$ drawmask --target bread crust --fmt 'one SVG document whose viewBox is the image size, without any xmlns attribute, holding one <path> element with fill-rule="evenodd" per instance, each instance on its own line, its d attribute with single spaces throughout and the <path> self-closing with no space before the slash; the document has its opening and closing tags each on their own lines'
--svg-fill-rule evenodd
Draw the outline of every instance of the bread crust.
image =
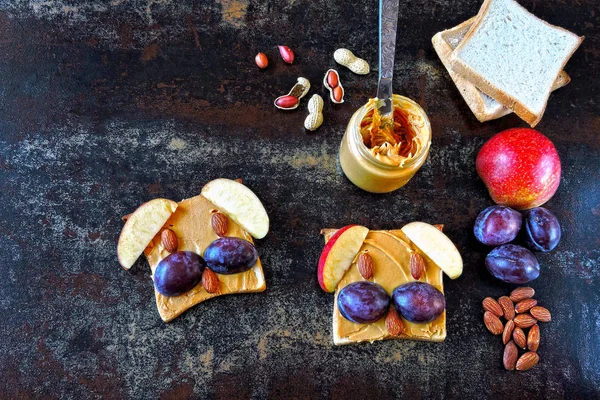
<svg viewBox="0 0 600 400">
<path fill-rule="evenodd" d="M 481 122 L 496 119 L 511 113 L 513 111 L 498 103 L 494 111 L 487 107 L 483 98 L 484 94 L 472 84 L 454 71 L 452 68 L 452 64 L 449 59 L 453 49 L 448 36 L 456 35 L 456 32 L 471 27 L 476 17 L 473 17 L 452 28 L 437 33 L 432 39 L 433 47 L 460 93 L 475 116 Z M 552 91 L 564 86 L 570 82 L 570 78 L 565 71 L 561 71 L 552 87 Z"/>
<path fill-rule="evenodd" d="M 477 119 L 482 122 L 499 118 L 512 112 L 505 107 L 500 108 L 498 112 L 492 113 L 487 113 L 480 91 L 472 84 L 454 71 L 448 58 L 452 51 L 450 47 L 443 37 L 443 32 L 438 32 L 432 39 L 433 47 L 449 74 L 459 92 Z"/>
<path fill-rule="evenodd" d="M 462 78 L 467 80 L 478 88 L 483 92 L 496 100 L 506 107 L 512 110 L 520 117 L 530 124 L 531 127 L 535 127 L 542 117 L 545 111 L 547 104 L 547 100 L 552 89 L 550 88 L 545 89 L 547 93 L 545 95 L 546 101 L 539 115 L 529 109 L 516 98 L 512 97 L 501 89 L 495 86 L 483 76 L 475 71 L 468 65 L 461 60 L 458 55 L 461 49 L 467 44 L 474 34 L 479 28 L 493 0 L 485 0 L 471 27 L 461 42 L 452 53 L 450 57 L 450 62 L 453 70 L 459 74 Z M 554 83 L 558 80 L 563 68 L 584 39 L 584 37 L 575 35 L 579 39 L 576 44 L 564 59 L 558 72 L 554 78 Z M 519 4 L 515 2 L 517 6 L 524 10 L 538 20 L 550 27 L 561 30 L 570 34 L 574 35 L 573 33 L 561 27 L 555 26 L 535 16 Z"/>
</svg>

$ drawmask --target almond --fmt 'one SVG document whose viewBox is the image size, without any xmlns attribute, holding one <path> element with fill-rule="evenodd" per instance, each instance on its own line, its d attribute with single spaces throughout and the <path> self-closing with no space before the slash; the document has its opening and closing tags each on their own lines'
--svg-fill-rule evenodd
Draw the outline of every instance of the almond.
<svg viewBox="0 0 600 400">
<path fill-rule="evenodd" d="M 525 299 L 531 298 L 534 296 L 535 292 L 534 288 L 528 287 L 521 287 L 514 289 L 510 294 L 510 298 L 513 302 L 517 303 Z"/>
<path fill-rule="evenodd" d="M 483 300 L 482 305 L 484 310 L 487 311 L 491 312 L 498 317 L 502 317 L 503 315 L 503 310 L 496 300 L 490 297 L 488 297 Z"/>
<path fill-rule="evenodd" d="M 520 371 L 524 371 L 530 369 L 536 365 L 539 361 L 539 357 L 537 353 L 532 351 L 523 354 L 517 361 L 516 365 L 516 369 Z"/>
<path fill-rule="evenodd" d="M 120 219 L 122 219 L 122 221 L 126 222 L 130 217 L 133 213 L 129 213 L 131 214 L 128 214 L 124 216 Z"/>
<path fill-rule="evenodd" d="M 551 320 L 551 315 L 548 309 L 545 308 L 540 306 L 535 306 L 530 309 L 530 311 L 531 315 L 539 321 L 542 322 L 550 322 Z"/>
<path fill-rule="evenodd" d="M 503 296 L 498 299 L 498 302 L 502 308 L 504 314 L 504 318 L 507 320 L 512 320 L 515 316 L 515 312 L 514 305 L 510 298 L 506 296 Z"/>
<path fill-rule="evenodd" d="M 385 323 L 388 333 L 393 336 L 398 336 L 403 333 L 405 329 L 404 324 L 400 316 L 394 307 L 390 307 L 385 320 Z"/>
<path fill-rule="evenodd" d="M 411 253 L 410 260 L 410 268 L 412 277 L 416 280 L 419 280 L 423 274 L 425 269 L 424 259 L 423 258 L 420 254 L 416 253 Z"/>
<path fill-rule="evenodd" d="M 487 310 L 484 314 L 484 322 L 486 327 L 492 334 L 496 335 L 500 335 L 503 331 L 503 325 L 499 318 L 495 315 L 492 313 L 488 311 Z"/>
<path fill-rule="evenodd" d="M 219 212 L 217 212 L 212 215 L 211 222 L 212 227 L 215 233 L 220 237 L 226 237 L 228 230 L 228 220 L 226 216 Z"/>
<path fill-rule="evenodd" d="M 519 314 L 514 318 L 514 322 L 517 327 L 524 328 L 529 328 L 537 323 L 537 321 L 532 315 L 528 313 L 523 313 L 525 314 Z"/>
<path fill-rule="evenodd" d="M 514 342 L 511 339 L 506 345 L 504 350 L 503 361 L 504 366 L 506 370 L 514 370 L 517 362 L 518 354 L 518 350 Z"/>
<path fill-rule="evenodd" d="M 537 350 L 539 346 L 540 338 L 540 330 L 538 325 L 537 324 L 532 326 L 528 333 L 527 340 L 527 348 L 531 351 L 537 351 Z"/>
<path fill-rule="evenodd" d="M 239 183 L 243 183 L 242 179 L 240 178 L 235 179 L 234 181 Z"/>
<path fill-rule="evenodd" d="M 358 259 L 357 266 L 360 273 L 363 278 L 368 280 L 368 279 L 372 278 L 373 274 L 373 264 L 372 257 L 368 253 L 364 252 L 360 254 Z"/>
<path fill-rule="evenodd" d="M 526 337 L 523 330 L 519 327 L 515 327 L 512 335 L 513 339 L 517 346 L 523 349 L 525 349 L 527 345 L 526 342 Z"/>
<path fill-rule="evenodd" d="M 515 325 L 513 320 L 508 320 L 504 327 L 504 330 L 502 336 L 503 344 L 507 344 L 511 339 Z"/>
<path fill-rule="evenodd" d="M 202 285 L 208 293 L 214 293 L 218 290 L 219 286 L 219 280 L 217 275 L 209 268 L 205 266 L 202 276 Z"/>
<path fill-rule="evenodd" d="M 178 240 L 177 236 L 173 230 L 167 228 L 162 231 L 161 236 L 161 241 L 164 248 L 170 253 L 176 252 L 178 248 Z"/>
<path fill-rule="evenodd" d="M 433 226 L 439 230 L 439 231 L 443 232 L 444 224 L 434 224 Z"/>
<path fill-rule="evenodd" d="M 530 298 L 531 299 L 526 299 L 519 302 L 515 305 L 515 309 L 516 313 L 523 313 L 528 311 L 537 304 L 537 300 Z"/>
</svg>

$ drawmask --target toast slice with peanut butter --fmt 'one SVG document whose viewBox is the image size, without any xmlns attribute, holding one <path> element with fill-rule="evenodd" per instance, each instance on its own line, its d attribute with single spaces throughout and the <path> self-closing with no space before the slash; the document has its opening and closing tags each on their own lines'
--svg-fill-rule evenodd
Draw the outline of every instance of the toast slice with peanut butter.
<svg viewBox="0 0 600 400">
<path fill-rule="evenodd" d="M 143 252 L 150 265 L 157 307 L 161 318 L 167 323 L 195 305 L 214 297 L 231 294 L 261 292 L 266 289 L 265 278 L 258 252 L 252 238 L 261 239 L 269 232 L 269 218 L 263 205 L 254 192 L 237 180 L 218 178 L 207 183 L 199 195 L 177 202 L 162 198 L 150 200 L 122 219 L 125 221 L 117 247 L 119 262 L 125 269 L 129 269 Z"/>
<path fill-rule="evenodd" d="M 219 296 L 231 294 L 261 292 L 267 288 L 260 258 L 251 269 L 244 272 L 229 275 L 217 274 L 219 282 L 218 290 L 213 293 L 207 292 L 201 282 L 189 291 L 178 296 L 164 296 L 155 289 L 156 304 L 160 315 L 164 322 L 169 322 L 193 306 L 212 298 Z M 212 215 L 218 211 L 217 207 L 202 195 L 194 197 L 181 201 L 170 219 L 166 222 L 165 227 L 175 232 L 179 240 L 178 251 L 190 251 L 200 255 L 204 254 L 205 249 L 215 240 L 219 238 L 213 229 L 211 223 Z M 161 240 L 161 235 L 157 234 L 145 250 L 144 253 L 150 265 L 153 275 L 160 261 L 170 254 L 165 248 Z M 228 217 L 228 230 L 227 237 L 236 237 L 252 242 L 252 237 L 235 222 Z"/>
<path fill-rule="evenodd" d="M 338 297 L 340 290 L 351 283 L 365 280 L 359 270 L 358 263 L 359 255 L 367 252 L 372 260 L 373 274 L 369 281 L 378 284 L 391 296 L 394 289 L 404 284 L 416 281 L 411 274 L 410 262 L 411 254 L 416 253 L 422 256 L 424 263 L 424 272 L 420 278 L 420 282 L 427 282 L 443 293 L 444 289 L 443 280 L 443 272 L 427 255 L 420 251 L 404 233 L 399 230 L 369 230 L 356 257 L 336 287 L 333 314 L 333 341 L 335 345 L 341 345 L 365 342 L 372 342 L 388 339 L 401 339 L 440 342 L 446 338 L 446 310 L 435 320 L 428 323 L 414 323 L 402 318 L 403 332 L 399 334 L 394 334 L 388 331 L 384 317 L 373 323 L 362 324 L 353 322 L 345 318 L 340 311 L 338 305 Z M 326 243 L 333 237 L 337 229 L 322 229 L 322 233 Z"/>
</svg>

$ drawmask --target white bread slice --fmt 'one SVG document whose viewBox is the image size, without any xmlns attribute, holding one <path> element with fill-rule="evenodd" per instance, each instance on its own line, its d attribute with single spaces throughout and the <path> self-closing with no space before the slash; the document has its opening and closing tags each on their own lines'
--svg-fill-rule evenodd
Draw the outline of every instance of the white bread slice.
<svg viewBox="0 0 600 400">
<path fill-rule="evenodd" d="M 513 0 L 485 0 L 472 26 L 463 40 L 452 53 L 450 60 L 453 70 L 488 95 L 512 110 L 533 127 L 541 120 L 554 82 L 568 60 L 584 39 L 564 29 L 549 24 L 533 15 Z"/>
<path fill-rule="evenodd" d="M 452 52 L 463 39 L 466 34 L 471 27 L 476 17 L 472 18 L 450 29 L 438 33 L 431 39 L 435 50 L 457 88 L 467 104 L 478 120 L 482 122 L 499 118 L 513 112 L 482 92 L 469 82 L 453 71 L 449 59 Z M 552 90 L 555 90 L 566 85 L 570 82 L 570 77 L 562 70 L 553 85 Z"/>
</svg>

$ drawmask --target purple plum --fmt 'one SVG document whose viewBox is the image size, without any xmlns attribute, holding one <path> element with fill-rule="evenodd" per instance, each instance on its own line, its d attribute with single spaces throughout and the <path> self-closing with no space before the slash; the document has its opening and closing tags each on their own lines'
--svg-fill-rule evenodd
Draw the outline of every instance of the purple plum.
<svg viewBox="0 0 600 400">
<path fill-rule="evenodd" d="M 186 292 L 192 289 L 200 282 L 203 271 L 206 265 L 203 259 L 198 254 L 187 251 L 178 251 L 169 255 L 159 262 L 154 272 L 153 281 L 158 292 L 166 296 L 177 296 Z"/>
<path fill-rule="evenodd" d="M 379 285 L 368 281 L 361 281 L 351 283 L 340 290 L 337 300 L 338 307 L 341 314 L 347 319 L 356 323 L 369 323 L 377 321 L 385 315 L 389 307 L 390 302 L 390 298 L 386 291 Z"/>
<path fill-rule="evenodd" d="M 548 210 L 542 207 L 538 207 L 527 211 L 525 215 L 524 232 L 526 245 L 533 251 L 548 252 L 554 249 L 561 239 L 561 227 L 556 217 Z"/>
<path fill-rule="evenodd" d="M 493 276 L 507 283 L 520 284 L 526 283 L 538 278 L 540 271 L 540 266 L 537 259 L 530 251 L 523 247 L 511 244 L 507 244 L 496 248 L 489 253 L 485 260 L 486 267 Z"/>
<path fill-rule="evenodd" d="M 232 237 L 222 237 L 212 242 L 206 249 L 204 253 L 204 258 L 208 267 L 215 272 L 221 274 L 233 274 L 247 271 L 255 265 L 258 259 L 258 253 L 253 244 L 243 239 Z"/>
<path fill-rule="evenodd" d="M 395 309 L 407 320 L 416 323 L 425 323 L 433 321 L 440 316 L 445 309 L 446 304 L 444 295 L 436 288 L 430 284 L 423 282 L 411 282 L 398 287 L 393 291 L 392 296 Z"/>
<path fill-rule="evenodd" d="M 508 243 L 515 239 L 522 225 L 522 215 L 518 212 L 508 207 L 495 205 L 484 209 L 478 216 L 474 225 L 474 233 L 477 240 L 486 245 L 495 246 Z"/>
</svg>

